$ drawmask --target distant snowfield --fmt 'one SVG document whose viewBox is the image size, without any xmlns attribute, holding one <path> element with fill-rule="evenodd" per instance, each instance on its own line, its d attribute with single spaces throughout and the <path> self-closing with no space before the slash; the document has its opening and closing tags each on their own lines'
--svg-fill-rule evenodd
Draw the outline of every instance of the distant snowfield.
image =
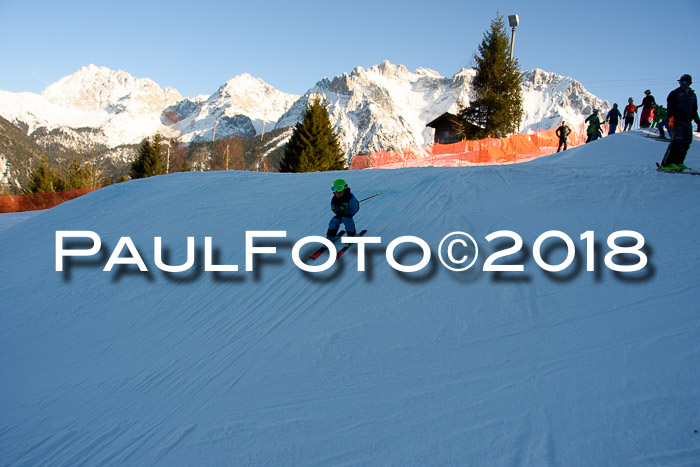
<svg viewBox="0 0 700 467">
<path fill-rule="evenodd" d="M 290 174 L 235 172 L 181 173 L 112 185 L 0 229 L 0 317 L 0 458 L 3 464 L 274 465 L 641 465 L 696 464 L 700 458 L 700 261 L 700 176 L 660 174 L 653 168 L 667 146 L 634 133 L 620 134 L 532 162 L 514 165 Z M 356 223 L 383 241 L 367 246 L 366 271 L 357 272 L 358 248 L 351 250 L 328 271 L 310 274 L 297 268 L 291 258 L 294 243 L 307 235 L 324 235 L 329 218 L 330 184 L 338 176 L 346 179 L 358 197 L 383 194 L 363 204 Z M 639 272 L 613 272 L 606 264 L 609 235 L 628 229 L 644 236 L 647 265 Z M 417 273 L 397 273 L 384 257 L 388 243 L 401 236 L 418 236 L 430 245 L 432 258 L 427 267 Z M 67 259 L 64 273 L 55 272 L 55 231 L 88 230 L 99 234 L 104 248 L 96 257 Z M 438 259 L 439 240 L 454 230 L 472 234 L 481 248 L 476 264 L 466 272 L 450 272 Z M 509 239 L 484 240 L 487 235 L 506 229 L 522 237 L 523 249 L 494 263 L 523 265 L 524 272 L 483 272 L 487 256 L 514 245 Z M 245 231 L 286 231 L 286 238 L 255 242 L 277 248 L 277 254 L 258 254 L 252 272 L 245 271 Z M 121 237 L 130 237 L 150 272 L 141 272 L 133 265 L 102 271 Z M 162 237 L 166 265 L 186 262 L 186 236 L 195 236 L 196 264 L 186 273 L 164 273 L 154 265 L 154 237 Z M 545 272 L 534 259 L 538 251 L 547 264 L 561 264 L 567 256 L 564 240 L 548 239 L 537 249 L 537 238 L 554 229 L 569 236 L 575 248 L 572 266 L 560 272 Z M 239 265 L 238 272 L 205 272 L 205 237 L 212 237 L 214 264 Z M 397 248 L 395 258 L 404 265 L 416 264 L 421 258 L 420 248 Z M 685 163 L 700 168 L 700 141 L 695 141 Z M 618 255 L 615 261 L 634 265 L 639 257 Z M 452 250 L 457 259 L 471 251 L 458 246 Z"/>
</svg>

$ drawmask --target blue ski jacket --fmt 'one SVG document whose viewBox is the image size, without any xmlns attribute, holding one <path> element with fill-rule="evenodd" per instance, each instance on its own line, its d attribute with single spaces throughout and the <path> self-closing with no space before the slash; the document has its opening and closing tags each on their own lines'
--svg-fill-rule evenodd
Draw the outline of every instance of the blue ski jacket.
<svg viewBox="0 0 700 467">
<path fill-rule="evenodd" d="M 608 113 L 606 117 L 606 121 L 609 121 L 611 125 L 617 125 L 622 115 L 619 110 L 620 109 L 612 108 Z"/>
<path fill-rule="evenodd" d="M 339 198 L 334 195 L 331 200 L 331 209 L 336 216 L 337 217 L 347 217 L 352 218 L 359 210 L 359 203 L 355 196 L 351 192 L 349 188 L 344 191 L 343 195 Z"/>
</svg>

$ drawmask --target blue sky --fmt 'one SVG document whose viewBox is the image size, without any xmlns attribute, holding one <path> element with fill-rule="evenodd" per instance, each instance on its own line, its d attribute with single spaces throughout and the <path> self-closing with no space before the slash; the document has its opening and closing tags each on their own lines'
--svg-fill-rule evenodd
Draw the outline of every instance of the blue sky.
<svg viewBox="0 0 700 467">
<path fill-rule="evenodd" d="M 210 1 L 206 2 L 163 1 L 30 1 L 0 0 L 0 90 L 39 92 L 52 83 L 88 64 L 123 70 L 138 78 L 149 77 L 163 87 L 172 86 L 186 96 L 209 94 L 237 74 L 248 73 L 285 92 L 302 94 L 322 78 L 348 73 L 356 66 L 371 67 L 385 59 L 413 70 L 425 66 L 449 78 L 462 67 L 472 67 L 472 57 L 496 13 L 520 15 L 520 25 L 516 30 L 515 53 L 524 72 L 535 67 L 575 78 L 598 97 L 623 104 L 630 95 L 639 103 L 647 87 L 662 102 L 681 74 L 690 73 L 700 82 L 694 30 L 700 20 L 700 0 L 620 2 L 518 1 L 378 1 L 326 2 L 306 0 L 291 2 Z"/>
</svg>

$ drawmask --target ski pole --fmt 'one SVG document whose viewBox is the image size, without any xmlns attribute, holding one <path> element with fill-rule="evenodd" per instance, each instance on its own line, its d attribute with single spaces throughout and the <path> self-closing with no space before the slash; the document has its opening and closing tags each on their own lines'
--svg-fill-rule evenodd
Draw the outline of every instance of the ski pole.
<svg viewBox="0 0 700 467">
<path fill-rule="evenodd" d="M 378 196 L 382 194 L 380 193 L 378 193 L 374 195 L 363 199 L 359 201 L 361 203 L 362 202 Z"/>
</svg>

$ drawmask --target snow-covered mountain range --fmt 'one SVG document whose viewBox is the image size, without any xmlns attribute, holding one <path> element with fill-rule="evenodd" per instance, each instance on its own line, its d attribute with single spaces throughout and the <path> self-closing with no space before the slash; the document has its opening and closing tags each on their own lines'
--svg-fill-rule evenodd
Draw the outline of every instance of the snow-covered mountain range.
<svg viewBox="0 0 700 467">
<path fill-rule="evenodd" d="M 302 96 L 285 93 L 248 74 L 237 76 L 227 82 L 211 95 L 183 98 L 176 89 L 161 87 L 150 79 L 134 77 L 125 72 L 89 65 L 47 87 L 41 94 L 0 91 L 0 115 L 21 128 L 43 146 L 57 144 L 78 151 L 85 151 L 94 146 L 113 148 L 136 143 L 158 131 L 169 137 L 178 137 L 183 143 L 232 136 L 257 136 L 266 128 L 290 127 L 300 121 L 310 98 L 320 96 L 327 102 L 332 122 L 348 155 L 364 152 L 421 146 L 432 143 L 433 130 L 425 125 L 445 112 L 455 113 L 460 102 L 469 103 L 474 70 L 462 69 L 449 79 L 432 70 L 420 68 L 412 73 L 403 66 L 385 62 L 367 69 L 360 67 L 332 79 L 324 78 Z M 525 112 L 520 131 L 531 132 L 538 126 L 545 129 L 554 127 L 563 119 L 578 124 L 595 107 L 606 110 L 609 105 L 587 91 L 574 79 L 536 69 L 523 74 Z"/>
</svg>

